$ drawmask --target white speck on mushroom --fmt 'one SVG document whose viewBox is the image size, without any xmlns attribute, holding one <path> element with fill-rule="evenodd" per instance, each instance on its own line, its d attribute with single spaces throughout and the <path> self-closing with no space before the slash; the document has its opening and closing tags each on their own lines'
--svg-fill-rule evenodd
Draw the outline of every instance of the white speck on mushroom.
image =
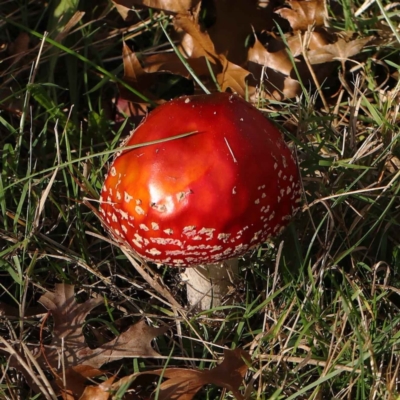
<svg viewBox="0 0 400 400">
<path fill-rule="evenodd" d="M 153 203 L 149 205 L 154 209 L 161 213 L 163 213 L 167 211 L 167 207 L 163 204 L 157 204 Z"/>
<path fill-rule="evenodd" d="M 185 228 L 184 226 L 182 233 L 188 237 L 196 235 L 196 226 L 186 226 Z"/>
<path fill-rule="evenodd" d="M 273 211 L 269 217 L 269 221 L 271 221 L 275 216 L 275 211 Z"/>
<path fill-rule="evenodd" d="M 121 200 L 122 197 L 119 191 L 118 192 L 117 190 L 116 195 L 117 200 Z"/>
<path fill-rule="evenodd" d="M 218 251 L 223 249 L 223 247 L 221 246 L 213 246 L 213 248 L 209 251 L 212 252 Z"/>
<path fill-rule="evenodd" d="M 226 242 L 229 238 L 232 235 L 228 233 L 219 233 L 218 235 L 218 239 L 221 240 L 226 243 Z"/>
<path fill-rule="evenodd" d="M 284 168 L 287 168 L 288 166 L 287 162 L 286 157 L 282 155 L 281 158 L 282 156 L 282 161 Z"/>
<path fill-rule="evenodd" d="M 199 235 L 205 235 L 207 236 L 206 240 L 211 240 L 213 237 L 213 232 L 216 230 L 213 228 L 201 228 L 198 232 Z"/>
<path fill-rule="evenodd" d="M 119 230 L 118 229 L 114 229 L 115 234 L 119 236 L 121 236 L 121 234 Z"/>
<path fill-rule="evenodd" d="M 190 98 L 186 98 L 184 102 L 185 102 L 185 104 L 191 103 L 189 102 L 191 101 Z"/>
<path fill-rule="evenodd" d="M 186 196 L 185 192 L 181 192 L 177 193 L 176 197 L 177 197 L 178 202 L 181 202 Z"/>
<path fill-rule="evenodd" d="M 283 189 L 281 189 L 280 192 L 281 197 L 283 197 L 285 193 L 285 190 Z"/>
<path fill-rule="evenodd" d="M 283 171 L 281 170 L 279 170 L 278 175 L 279 178 L 281 178 Z"/>
<path fill-rule="evenodd" d="M 168 235 L 172 235 L 173 234 L 173 230 L 169 228 L 168 229 L 164 229 L 166 230 L 162 231 Z"/>
<path fill-rule="evenodd" d="M 125 225 L 121 224 L 122 231 L 126 234 L 128 231 L 127 227 Z"/>
<path fill-rule="evenodd" d="M 141 243 L 143 242 L 143 238 L 137 233 L 135 233 L 134 236 L 135 236 L 135 240 L 136 240 Z"/>
<path fill-rule="evenodd" d="M 202 240 L 202 237 L 198 235 L 193 237 L 192 236 L 192 240 Z"/>
<path fill-rule="evenodd" d="M 180 240 L 171 238 L 150 238 L 150 240 L 153 244 L 154 243 L 161 245 L 174 245 L 180 247 L 184 246 L 183 245 L 183 244 Z"/>
<path fill-rule="evenodd" d="M 247 250 L 248 246 L 243 244 L 242 242 L 241 244 L 237 245 L 234 250 L 234 251 L 236 254 L 238 253 L 245 252 L 243 251 Z"/>
<path fill-rule="evenodd" d="M 135 209 L 136 213 L 140 215 L 144 215 L 145 213 L 145 212 L 140 206 L 136 206 Z"/>
<path fill-rule="evenodd" d="M 233 186 L 232 193 L 232 194 L 236 194 L 237 193 L 236 189 L 236 185 L 234 188 Z"/>
<path fill-rule="evenodd" d="M 142 203 L 143 202 L 139 199 L 136 199 L 135 201 L 137 205 L 141 205 Z"/>
<path fill-rule="evenodd" d="M 129 195 L 125 190 L 124 192 L 124 200 L 127 204 L 128 203 L 133 199 L 133 196 Z"/>
<path fill-rule="evenodd" d="M 278 167 L 278 165 L 275 161 L 274 166 L 275 171 Z"/>
<path fill-rule="evenodd" d="M 266 194 L 264 193 L 263 192 L 261 197 L 264 198 L 262 199 L 266 198 Z"/>
<path fill-rule="evenodd" d="M 254 202 L 255 204 L 259 204 L 260 203 L 260 199 L 256 199 Z"/>
<path fill-rule="evenodd" d="M 152 249 L 148 250 L 150 249 L 145 250 L 145 251 L 153 256 L 156 256 L 161 254 L 161 251 L 157 250 L 159 249 L 153 248 Z"/>
<path fill-rule="evenodd" d="M 182 255 L 186 253 L 182 250 L 167 250 L 166 253 L 166 255 L 176 256 L 177 255 Z"/>
<path fill-rule="evenodd" d="M 142 244 L 137 241 L 136 239 L 132 239 L 132 243 L 137 246 L 137 247 L 142 248 Z"/>
<path fill-rule="evenodd" d="M 225 249 L 223 253 L 221 254 L 227 255 L 231 254 L 233 249 L 229 247 L 230 248 Z"/>
<path fill-rule="evenodd" d="M 149 229 L 146 225 L 142 223 L 142 224 L 139 225 L 139 228 L 145 231 L 149 231 Z"/>
<path fill-rule="evenodd" d="M 155 222 L 151 222 L 151 226 L 153 230 L 159 230 L 159 225 Z"/>
<path fill-rule="evenodd" d="M 288 185 L 286 192 L 287 196 L 288 195 L 291 193 L 291 189 Z"/>
<path fill-rule="evenodd" d="M 116 170 L 114 166 L 110 169 L 110 175 L 114 177 L 115 175 L 116 177 Z"/>
<path fill-rule="evenodd" d="M 118 220 L 118 219 L 115 213 L 113 213 L 112 216 L 112 220 L 113 222 L 117 222 Z"/>
<path fill-rule="evenodd" d="M 118 211 L 121 215 L 122 219 L 127 220 L 128 218 L 129 213 L 128 215 L 128 213 L 120 209 L 115 211 Z"/>
<path fill-rule="evenodd" d="M 251 238 L 251 243 L 258 241 L 259 238 L 262 233 L 262 230 L 258 230 L 260 231 L 255 232 L 252 239 Z"/>
</svg>

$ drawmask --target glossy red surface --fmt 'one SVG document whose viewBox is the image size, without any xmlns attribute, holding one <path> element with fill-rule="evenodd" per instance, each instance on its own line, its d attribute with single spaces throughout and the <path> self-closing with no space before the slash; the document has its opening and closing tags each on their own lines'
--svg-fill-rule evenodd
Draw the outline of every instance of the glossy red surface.
<svg viewBox="0 0 400 400">
<path fill-rule="evenodd" d="M 168 102 L 154 110 L 134 132 L 127 142 L 126 146 L 145 143 L 191 132 L 196 132 L 187 137 L 144 146 L 123 152 L 116 158 L 111 166 L 101 194 L 101 212 L 105 222 L 115 239 L 129 245 L 144 258 L 160 263 L 179 266 L 216 262 L 244 254 L 247 250 L 266 240 L 269 236 L 278 234 L 291 217 L 299 202 L 300 188 L 296 164 L 279 131 L 255 108 L 237 96 L 226 93 L 185 97 Z"/>
</svg>

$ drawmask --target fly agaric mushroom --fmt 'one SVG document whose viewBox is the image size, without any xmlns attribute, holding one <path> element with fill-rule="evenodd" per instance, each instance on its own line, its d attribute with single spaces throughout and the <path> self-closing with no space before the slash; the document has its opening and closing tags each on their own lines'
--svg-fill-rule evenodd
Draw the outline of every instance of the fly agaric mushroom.
<svg viewBox="0 0 400 400">
<path fill-rule="evenodd" d="M 117 155 L 112 164 L 101 192 L 100 210 L 104 223 L 114 238 L 132 249 L 145 260 L 177 267 L 195 267 L 186 269 L 188 300 L 191 305 L 200 301 L 199 308 L 204 309 L 221 304 L 221 298 L 227 293 L 232 277 L 224 268 L 227 260 L 236 259 L 272 236 L 279 234 L 294 214 L 300 200 L 300 185 L 296 163 L 279 130 L 256 109 L 238 96 L 226 93 L 208 95 L 186 96 L 167 102 L 151 112 L 126 141 L 126 146 L 164 140 L 158 143 L 126 150 Z M 172 137 L 189 132 L 195 132 L 183 138 L 167 140 Z"/>
</svg>

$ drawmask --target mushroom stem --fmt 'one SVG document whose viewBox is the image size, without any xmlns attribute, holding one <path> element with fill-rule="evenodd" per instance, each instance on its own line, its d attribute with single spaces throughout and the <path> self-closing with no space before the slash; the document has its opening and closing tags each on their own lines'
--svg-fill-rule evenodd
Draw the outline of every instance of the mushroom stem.
<svg viewBox="0 0 400 400">
<path fill-rule="evenodd" d="M 186 284 L 188 302 L 190 306 L 200 310 L 205 310 L 222 305 L 222 300 L 229 292 L 231 288 L 235 286 L 235 281 L 239 271 L 238 264 L 238 258 L 214 264 L 199 265 L 191 268 L 187 268 L 181 274 L 182 279 Z"/>
</svg>

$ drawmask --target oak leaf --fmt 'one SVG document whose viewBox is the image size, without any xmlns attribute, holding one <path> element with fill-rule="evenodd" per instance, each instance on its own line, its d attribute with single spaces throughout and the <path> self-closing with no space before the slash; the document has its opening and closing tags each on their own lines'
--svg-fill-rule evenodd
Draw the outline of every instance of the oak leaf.
<svg viewBox="0 0 400 400">
<path fill-rule="evenodd" d="M 244 98 L 246 94 L 246 78 L 250 75 L 249 71 L 229 61 L 225 58 L 220 57 L 224 67 L 221 72 L 217 74 L 217 80 L 220 87 L 222 91 L 226 91 L 229 89 L 234 93 L 236 93 Z M 248 90 L 249 95 L 253 94 L 254 88 L 249 87 Z"/>
<path fill-rule="evenodd" d="M 272 69 L 281 73 L 284 75 L 289 76 L 293 68 L 293 64 L 285 48 L 279 50 L 275 52 L 269 52 L 259 40 L 255 36 L 255 41 L 252 47 L 248 51 L 248 61 L 253 62 Z"/>
<path fill-rule="evenodd" d="M 257 32 L 266 31 L 270 31 L 274 28 L 273 15 L 273 11 L 276 1 L 272 1 L 264 2 L 264 6 L 259 5 L 261 2 L 257 0 L 218 0 L 213 2 L 213 9 L 215 21 L 208 29 L 208 33 L 217 53 L 222 54 L 232 63 L 238 65 L 243 66 L 246 61 L 247 49 L 246 42 L 251 35 L 253 30 Z"/>
<path fill-rule="evenodd" d="M 276 51 L 271 52 L 255 37 L 254 45 L 248 50 L 248 63 L 247 67 L 259 84 L 262 90 L 257 93 L 258 97 L 279 100 L 294 97 L 300 93 L 301 89 L 300 83 L 296 80 L 290 77 L 293 68 L 293 64 L 285 47 L 277 48 Z M 250 98 L 253 102 L 257 102 L 257 98 Z M 295 58 L 293 61 L 296 62 Z"/>
<path fill-rule="evenodd" d="M 131 326 L 124 332 L 111 341 L 102 345 L 98 348 L 92 349 L 87 346 L 82 330 L 85 319 L 92 309 L 103 303 L 103 298 L 90 299 L 83 303 L 76 303 L 73 285 L 57 284 L 54 292 L 46 292 L 38 301 L 51 312 L 54 322 L 53 334 L 50 345 L 44 347 L 39 361 L 43 367 L 50 367 L 64 393 L 76 397 L 84 390 L 84 379 L 80 379 L 79 376 L 86 378 L 96 376 L 99 368 L 105 363 L 127 357 L 152 357 L 160 355 L 151 347 L 151 342 L 155 337 L 164 333 L 167 328 L 156 328 L 148 326 L 143 320 Z M 66 371 L 66 376 L 71 378 L 71 381 L 67 381 L 65 386 L 61 385 L 59 377 L 63 374 L 61 368 Z"/>
<path fill-rule="evenodd" d="M 287 19 L 293 31 L 306 31 L 310 25 L 317 27 L 324 25 L 325 11 L 325 7 L 324 0 L 302 0 L 300 1 L 290 0 L 286 2 L 291 8 L 282 8 L 276 11 L 275 12 L 283 18 Z"/>
<path fill-rule="evenodd" d="M 111 394 L 110 390 L 115 379 L 115 376 L 113 376 L 108 379 L 100 384 L 96 386 L 87 386 L 79 400 L 108 400 Z"/>
<path fill-rule="evenodd" d="M 133 8 L 138 8 L 145 7 L 157 9 L 169 13 L 187 13 L 196 8 L 200 2 L 200 0 L 112 0 L 117 10 L 120 14 L 124 20 L 129 19 L 129 15 Z"/>
<path fill-rule="evenodd" d="M 224 388 L 232 392 L 237 400 L 243 400 L 244 398 L 239 390 L 245 375 L 248 369 L 248 364 L 250 361 L 250 357 L 248 353 L 241 349 L 224 350 L 224 359 L 222 363 L 216 367 L 210 370 L 192 370 L 180 368 L 172 368 L 156 370 L 151 372 L 141 373 L 144 374 L 152 374 L 161 376 L 168 379 L 161 384 L 158 391 L 158 400 L 191 400 L 204 385 L 213 384 Z"/>
<path fill-rule="evenodd" d="M 344 64 L 351 57 L 359 53 L 364 46 L 371 40 L 371 37 L 367 37 L 365 38 L 357 39 L 347 42 L 343 39 L 339 38 L 335 43 L 326 45 L 316 49 L 308 51 L 307 55 L 311 64 L 318 64 L 330 62 L 337 60 Z"/>
<path fill-rule="evenodd" d="M 155 84 L 159 75 L 158 73 L 147 73 L 142 67 L 137 57 L 136 53 L 131 50 L 124 42 L 122 52 L 124 72 L 123 81 L 133 88 L 135 92 L 131 91 L 121 84 L 118 85 L 120 94 L 123 99 L 136 103 L 141 104 L 144 109 L 151 101 L 155 102 L 158 98 L 150 92 L 149 88 Z"/>
</svg>

